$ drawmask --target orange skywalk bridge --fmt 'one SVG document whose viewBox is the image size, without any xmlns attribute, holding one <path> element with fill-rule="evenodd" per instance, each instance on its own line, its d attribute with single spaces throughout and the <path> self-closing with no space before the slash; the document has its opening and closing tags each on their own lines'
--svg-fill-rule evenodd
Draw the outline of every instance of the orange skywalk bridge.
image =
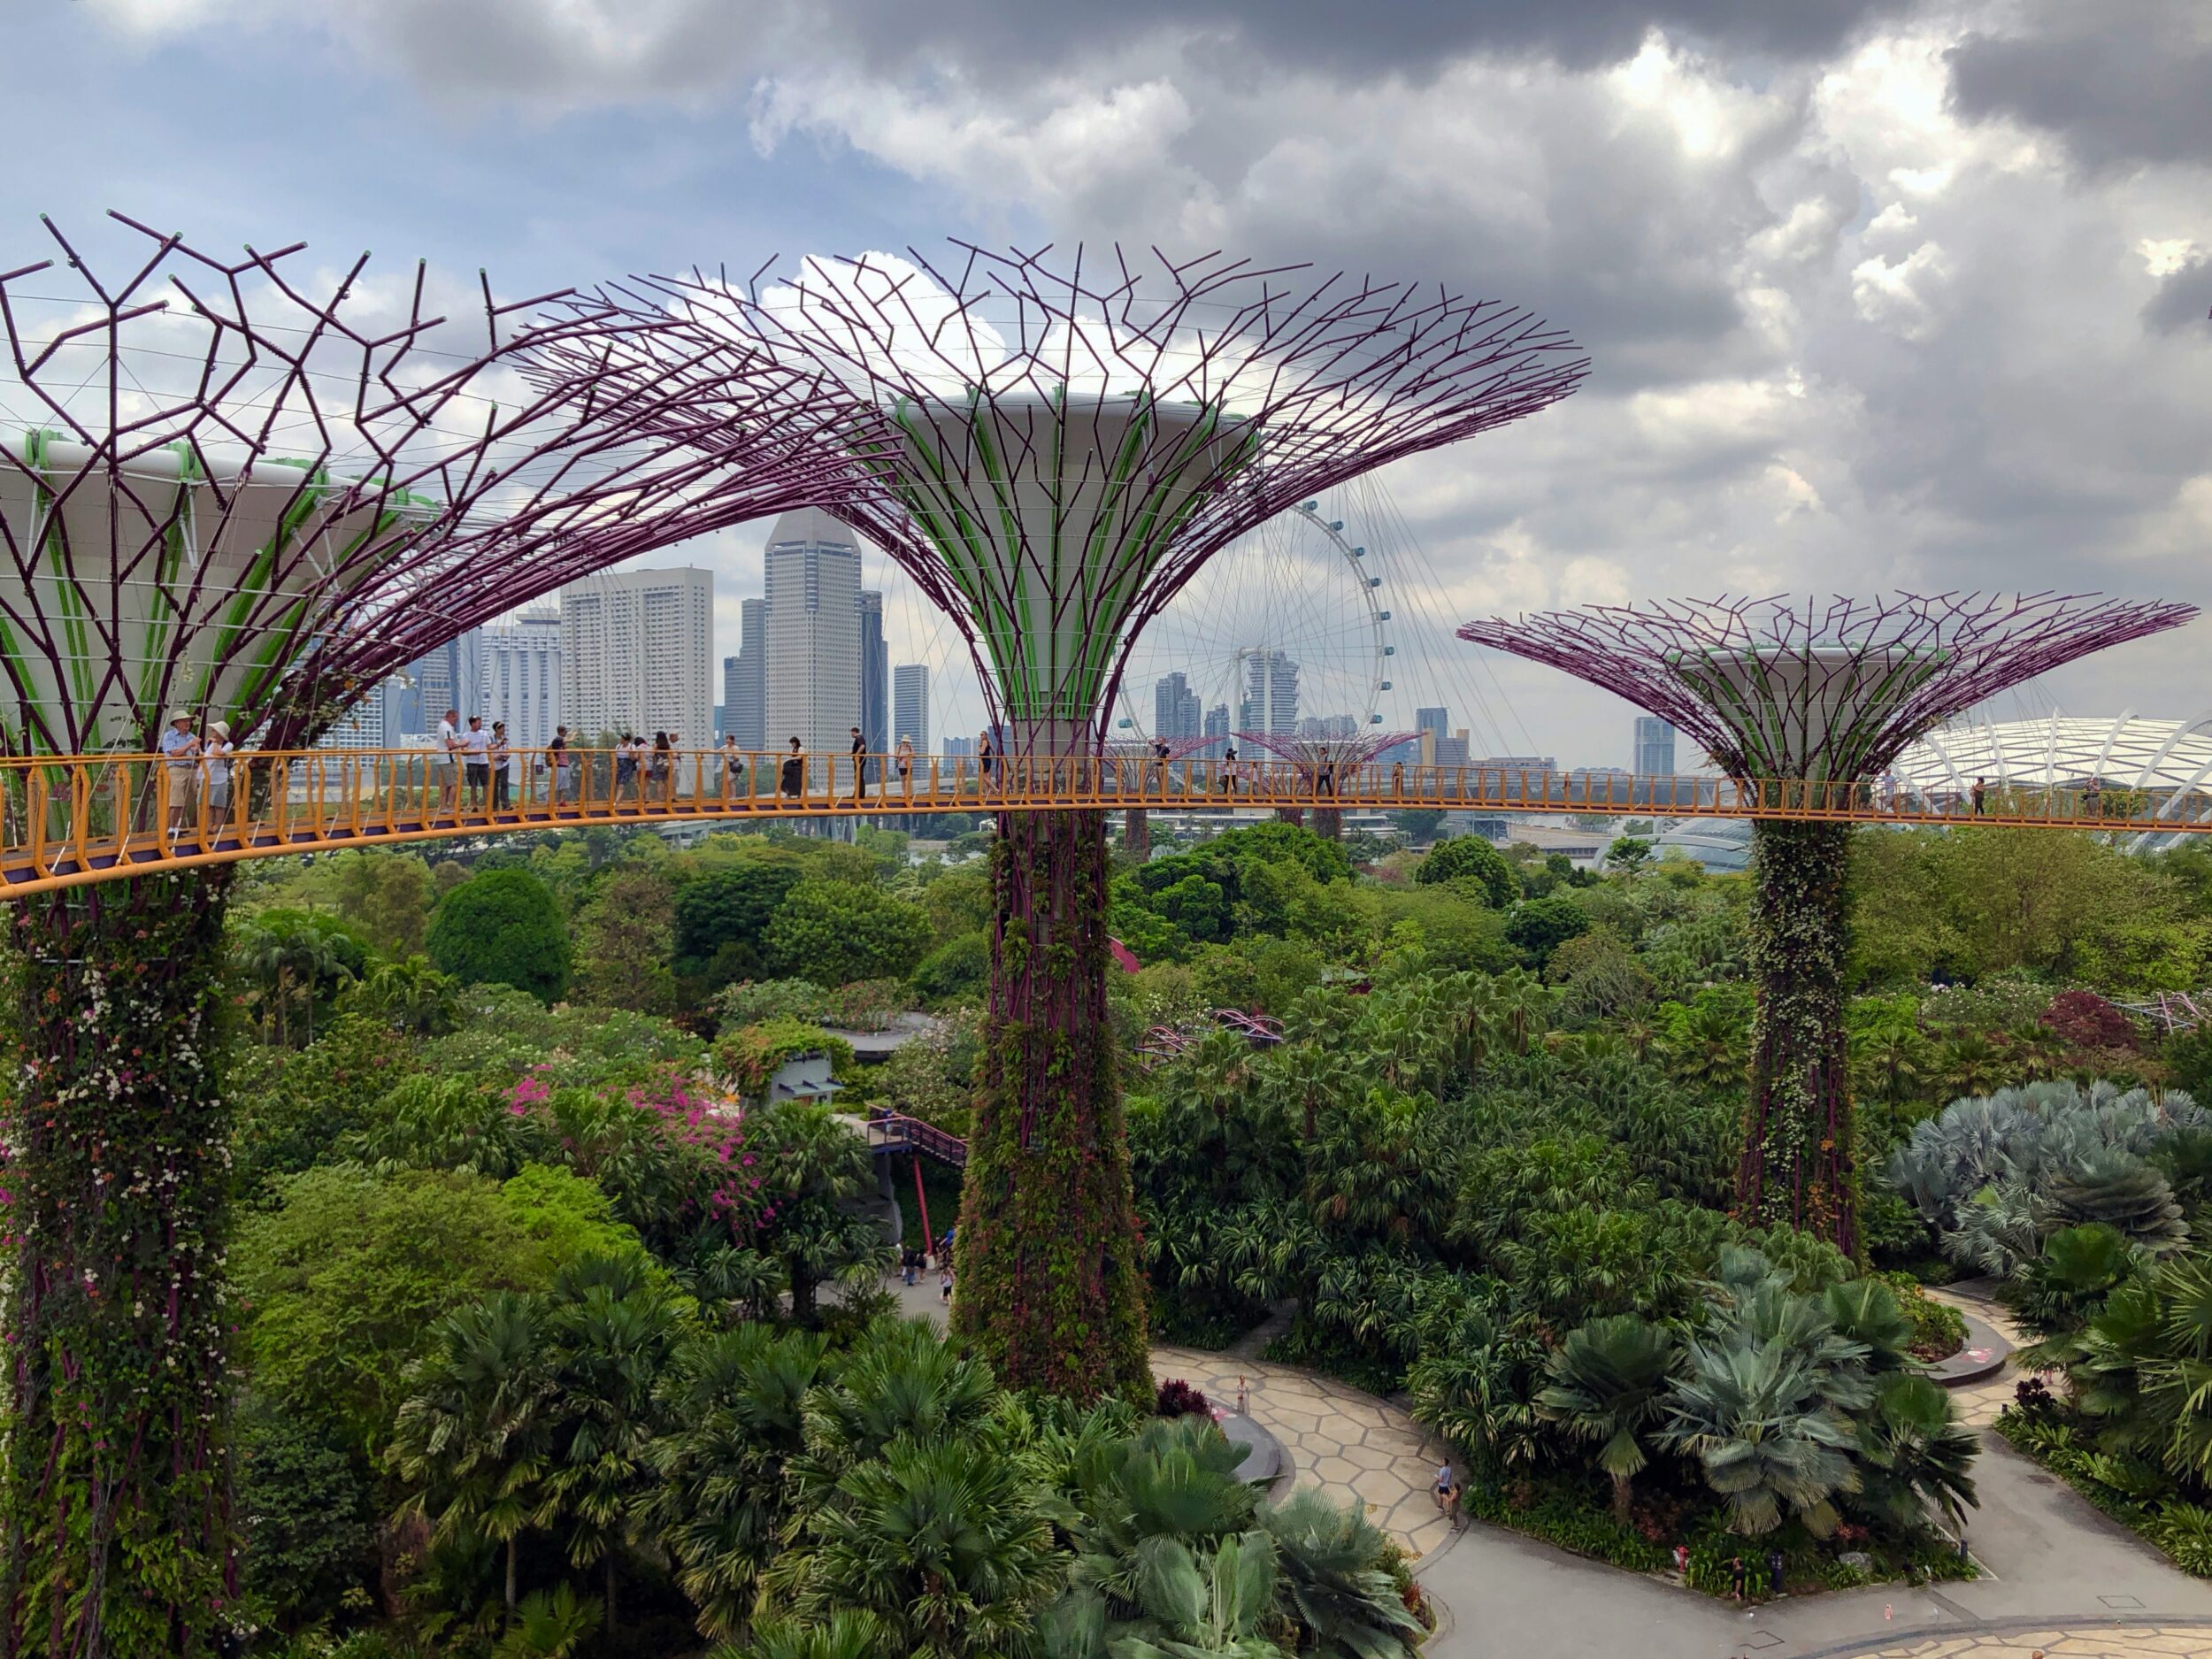
<svg viewBox="0 0 2212 1659">
<path fill-rule="evenodd" d="M 2006 826 L 2158 833 L 2212 831 L 2212 795 L 1990 787 L 1978 808 L 1970 790 L 1893 795 L 1878 784 L 1561 773 L 1478 766 L 1370 765 L 1345 771 L 1278 759 L 914 757 L 902 773 L 895 757 L 868 756 L 857 786 L 851 757 L 683 750 L 656 767 L 649 754 L 626 758 L 609 750 L 513 751 L 504 783 L 425 749 L 238 752 L 225 761 L 176 762 L 139 754 L 0 759 L 0 900 L 135 874 L 316 851 L 597 826 L 1064 809 L 1196 811 L 1436 809 L 1496 813 L 1798 819 L 1915 825 Z"/>
</svg>

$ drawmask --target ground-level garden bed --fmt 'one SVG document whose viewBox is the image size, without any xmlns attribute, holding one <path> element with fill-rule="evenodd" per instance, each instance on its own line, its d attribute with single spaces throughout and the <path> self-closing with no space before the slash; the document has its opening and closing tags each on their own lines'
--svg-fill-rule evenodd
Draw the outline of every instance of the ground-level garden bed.
<svg viewBox="0 0 2212 1659">
<path fill-rule="evenodd" d="M 2212 1510 L 2185 1500 L 2166 1473 L 2131 1455 L 2104 1450 L 2098 1445 L 2098 1423 L 2051 1394 L 2040 1381 L 2022 1383 L 2019 1402 L 2001 1413 L 1993 1427 L 2019 1452 L 2060 1477 L 2101 1512 L 2132 1531 L 2193 1576 L 2212 1578 Z"/>
<path fill-rule="evenodd" d="M 1462 1502 L 1469 1517 L 1540 1540 L 1574 1554 L 1640 1573 L 1675 1577 L 1693 1588 L 1720 1598 L 1765 1601 L 1778 1594 L 1797 1595 L 1893 1581 L 1918 1583 L 1972 1578 L 1978 1571 L 1959 1555 L 1955 1542 L 1932 1526 L 1908 1532 L 1843 1522 L 1826 1538 L 1816 1537 L 1795 1519 L 1763 1535 L 1749 1536 L 1730 1530 L 1720 1505 L 1663 1492 L 1633 1501 L 1628 1523 L 1619 1521 L 1609 1508 L 1609 1486 L 1603 1480 L 1567 1472 L 1471 1482 Z"/>
</svg>

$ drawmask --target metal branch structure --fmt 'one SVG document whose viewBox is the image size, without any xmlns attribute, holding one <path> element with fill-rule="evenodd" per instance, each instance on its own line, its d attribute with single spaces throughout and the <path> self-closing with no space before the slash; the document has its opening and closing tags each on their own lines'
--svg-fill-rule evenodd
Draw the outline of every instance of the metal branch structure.
<svg viewBox="0 0 2212 1659">
<path fill-rule="evenodd" d="M 1419 734 L 1402 732 L 1362 732 L 1341 737 L 1311 738 L 1242 730 L 1234 734 L 1238 741 L 1260 749 L 1290 764 L 1302 786 L 1312 789 L 1322 803 L 1315 807 L 1315 831 L 1333 840 L 1340 835 L 1340 809 L 1326 803 L 1381 755 Z"/>
<path fill-rule="evenodd" d="M 1503 426 L 1565 397 L 1586 372 L 1570 339 L 1523 310 L 1436 289 L 1260 265 L 1216 254 L 1186 261 L 1071 251 L 997 252 L 956 243 L 949 255 L 807 259 L 787 276 L 641 278 L 596 296 L 643 325 L 629 383 L 669 386 L 718 348 L 837 383 L 858 407 L 848 446 L 869 488 L 831 509 L 890 555 L 964 633 L 1003 737 L 997 762 L 1011 774 L 1097 765 L 1132 638 L 1217 551 L 1257 524 L 1372 467 Z M 1149 1399 L 1139 1246 L 1107 1011 L 1106 837 L 1100 812 L 1002 813 L 993 858 L 995 904 L 986 1071 L 960 1232 L 955 1327 L 978 1338 L 1010 1386 Z M 698 418 L 711 423 L 712 384 L 702 379 Z"/>
<path fill-rule="evenodd" d="M 6 805 L 17 826 L 38 800 L 88 833 L 181 834 L 188 800 L 234 781 L 221 745 L 257 734 L 270 749 L 310 741 L 387 672 L 458 633 L 587 571 L 735 520 L 830 498 L 851 471 L 846 447 L 813 441 L 841 406 L 801 373 L 759 364 L 715 432 L 678 450 L 656 437 L 677 393 L 657 386 L 599 385 L 591 365 L 646 325 L 561 296 L 501 303 L 482 280 L 464 319 L 435 306 L 426 271 L 384 283 L 359 260 L 318 278 L 293 247 L 227 259 L 122 219 L 115 266 L 49 226 L 56 257 L 0 273 L 0 320 L 10 356 L 0 379 L 0 749 L 15 757 L 112 756 L 113 778 L 86 788 L 58 762 L 20 773 Z M 221 1437 L 227 1393 L 220 1269 L 229 1179 L 215 1027 L 227 867 L 50 892 L 9 911 L 19 1081 L 6 1108 L 8 1438 L 0 1484 L 0 1650 L 204 1652 L 235 1589 Z"/>
<path fill-rule="evenodd" d="M 2050 594 L 1898 595 L 1870 602 L 1839 597 L 1798 605 L 1780 597 L 1644 603 L 1468 624 L 1459 637 L 1552 665 L 1613 692 L 1694 736 L 1717 764 L 1780 809 L 1837 786 L 1863 787 L 1920 735 L 1986 697 L 2082 656 L 2184 624 L 2197 614 L 2191 605 Z M 1848 825 L 1754 817 L 1750 964 L 1757 994 L 1739 1200 L 1747 1217 L 1808 1227 L 1856 1255 L 1858 1183 L 1842 1018 Z"/>
</svg>

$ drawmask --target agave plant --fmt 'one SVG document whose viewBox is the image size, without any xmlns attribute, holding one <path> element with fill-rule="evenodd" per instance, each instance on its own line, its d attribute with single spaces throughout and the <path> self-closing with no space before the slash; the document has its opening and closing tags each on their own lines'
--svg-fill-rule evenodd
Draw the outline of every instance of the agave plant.
<svg viewBox="0 0 2212 1659">
<path fill-rule="evenodd" d="M 1536 1413 L 1580 1440 L 1598 1442 L 1595 1462 L 1613 1482 L 1613 1515 L 1624 1525 L 1630 1519 L 1632 1478 L 1648 1463 L 1643 1438 L 1663 1413 L 1666 1390 L 1678 1356 L 1672 1332 L 1630 1314 L 1595 1320 L 1570 1333 L 1564 1342 L 1547 1357 L 1548 1386 L 1534 1397 Z"/>
</svg>

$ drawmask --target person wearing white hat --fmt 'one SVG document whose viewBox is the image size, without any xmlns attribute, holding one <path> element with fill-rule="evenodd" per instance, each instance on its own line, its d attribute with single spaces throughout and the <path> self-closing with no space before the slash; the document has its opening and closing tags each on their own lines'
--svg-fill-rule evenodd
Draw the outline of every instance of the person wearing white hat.
<svg viewBox="0 0 2212 1659">
<path fill-rule="evenodd" d="M 159 746 L 166 764 L 170 809 L 167 832 L 172 841 L 180 835 L 196 814 L 200 739 L 192 732 L 192 717 L 185 710 L 173 710 L 169 717 L 168 726 L 160 738 Z"/>
<path fill-rule="evenodd" d="M 206 795 L 211 828 L 219 829 L 230 810 L 233 764 L 230 757 L 235 752 L 227 722 L 218 720 L 209 723 L 202 750 L 205 758 Z"/>
</svg>

